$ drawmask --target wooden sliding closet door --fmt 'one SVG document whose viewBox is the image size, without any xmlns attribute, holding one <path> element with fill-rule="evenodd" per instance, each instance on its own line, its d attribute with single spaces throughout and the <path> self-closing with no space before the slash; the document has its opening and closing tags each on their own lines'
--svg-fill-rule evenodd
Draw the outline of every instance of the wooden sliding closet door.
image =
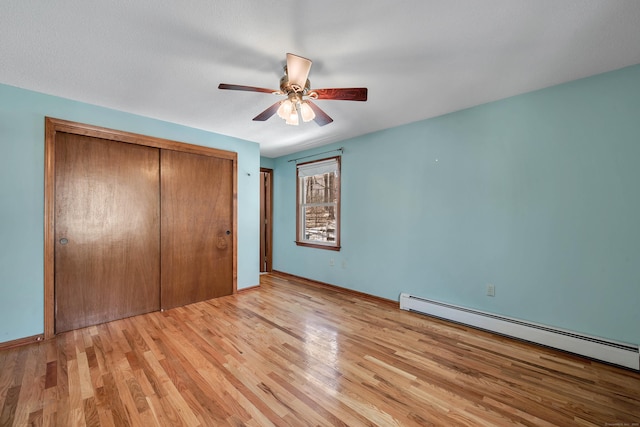
<svg viewBox="0 0 640 427">
<path fill-rule="evenodd" d="M 155 148 L 111 141 L 58 131 L 55 141 L 55 226 L 54 234 L 55 292 L 55 332 L 57 333 L 157 310 L 160 302 L 159 175 L 159 150 Z"/>
<path fill-rule="evenodd" d="M 161 308 L 168 309 L 233 293 L 233 172 L 233 160 L 204 155 L 168 150 L 161 150 Z"/>
</svg>

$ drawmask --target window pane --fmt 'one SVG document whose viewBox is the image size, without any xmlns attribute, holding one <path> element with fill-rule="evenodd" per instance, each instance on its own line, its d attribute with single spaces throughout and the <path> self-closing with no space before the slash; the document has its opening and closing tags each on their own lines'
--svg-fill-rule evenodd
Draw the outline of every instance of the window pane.
<svg viewBox="0 0 640 427">
<path fill-rule="evenodd" d="M 303 204 L 320 203 L 337 203 L 337 181 L 334 173 L 328 173 L 321 175 L 317 175 L 301 178 L 304 186 L 304 195 Z"/>
<path fill-rule="evenodd" d="M 317 206 L 315 207 L 306 207 L 304 210 L 304 217 L 305 233 L 304 240 L 320 242 L 335 242 L 336 238 L 336 206 Z"/>
</svg>

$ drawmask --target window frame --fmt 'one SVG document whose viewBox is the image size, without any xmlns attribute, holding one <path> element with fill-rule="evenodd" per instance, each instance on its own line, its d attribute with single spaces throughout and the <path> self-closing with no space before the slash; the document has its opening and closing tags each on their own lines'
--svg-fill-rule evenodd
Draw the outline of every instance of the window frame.
<svg viewBox="0 0 640 427">
<path fill-rule="evenodd" d="M 296 164 L 296 238 L 295 243 L 299 246 L 338 251 L 341 249 L 340 237 L 341 233 L 341 223 L 340 219 L 341 207 L 341 156 L 334 156 Z M 307 205 L 302 203 L 303 189 L 300 183 L 304 181 L 304 177 L 299 177 L 299 171 L 300 167 L 316 163 L 328 161 L 329 160 L 336 160 L 336 171 L 335 176 L 336 190 L 335 215 L 336 219 L 335 242 L 322 242 L 306 240 L 303 237 L 306 229 L 302 223 L 304 217 L 303 210 Z"/>
</svg>

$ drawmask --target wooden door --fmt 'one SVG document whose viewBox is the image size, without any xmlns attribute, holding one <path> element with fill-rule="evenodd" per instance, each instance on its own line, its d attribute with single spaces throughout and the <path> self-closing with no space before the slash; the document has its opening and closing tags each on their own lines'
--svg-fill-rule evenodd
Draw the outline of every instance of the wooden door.
<svg viewBox="0 0 640 427">
<path fill-rule="evenodd" d="M 260 173 L 260 272 L 268 272 L 272 271 L 272 190 L 273 186 L 272 181 L 273 173 L 272 169 L 261 168 Z"/>
<path fill-rule="evenodd" d="M 233 255 L 234 251 L 233 208 L 234 189 L 233 176 L 233 160 L 203 155 L 162 149 L 161 159 L 161 308 L 166 309 L 226 295 L 233 294 Z"/>
<path fill-rule="evenodd" d="M 55 138 L 55 225 L 54 234 L 55 332 L 57 333 L 152 311 L 159 310 L 159 264 L 160 260 L 159 217 L 159 149 L 80 135 L 58 132 Z"/>
</svg>

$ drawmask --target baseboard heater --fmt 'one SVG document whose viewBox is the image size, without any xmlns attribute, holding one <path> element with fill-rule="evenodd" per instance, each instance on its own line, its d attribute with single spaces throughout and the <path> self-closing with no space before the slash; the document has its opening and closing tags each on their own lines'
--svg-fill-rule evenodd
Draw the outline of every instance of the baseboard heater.
<svg viewBox="0 0 640 427">
<path fill-rule="evenodd" d="M 405 293 L 400 295 L 400 309 L 432 316 L 535 343 L 636 370 L 640 370 L 640 349 L 638 345 L 612 341 L 516 319 L 435 301 Z"/>
</svg>

